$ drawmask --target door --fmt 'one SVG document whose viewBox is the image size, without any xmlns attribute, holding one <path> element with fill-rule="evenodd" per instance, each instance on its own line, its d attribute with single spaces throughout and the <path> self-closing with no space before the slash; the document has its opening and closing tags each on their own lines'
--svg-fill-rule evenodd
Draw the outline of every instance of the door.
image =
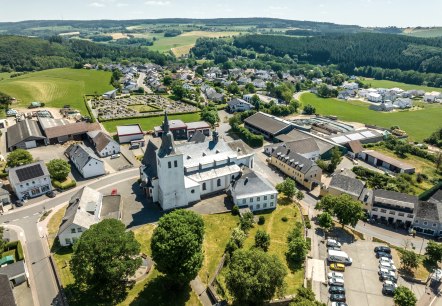
<svg viewBox="0 0 442 306">
<path fill-rule="evenodd" d="M 34 139 L 33 141 L 29 141 L 25 142 L 25 146 L 27 149 L 34 148 L 37 146 L 36 142 Z"/>
</svg>

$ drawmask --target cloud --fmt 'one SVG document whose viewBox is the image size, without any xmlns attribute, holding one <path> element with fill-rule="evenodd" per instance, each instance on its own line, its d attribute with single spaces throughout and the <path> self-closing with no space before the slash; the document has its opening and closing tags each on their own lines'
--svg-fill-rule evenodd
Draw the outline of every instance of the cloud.
<svg viewBox="0 0 442 306">
<path fill-rule="evenodd" d="M 90 3 L 89 6 L 96 7 L 104 7 L 105 5 L 104 3 L 96 2 L 92 2 L 94 3 Z"/>
<path fill-rule="evenodd" d="M 145 4 L 151 6 L 167 6 L 171 4 L 171 2 L 170 1 L 156 0 L 149 0 L 151 1 L 146 1 Z"/>
<path fill-rule="evenodd" d="M 285 6 L 270 6 L 269 9 L 272 10 L 286 10 L 289 9 Z"/>
<path fill-rule="evenodd" d="M 119 7 L 125 7 L 129 5 L 126 3 L 117 3 L 116 6 Z"/>
</svg>

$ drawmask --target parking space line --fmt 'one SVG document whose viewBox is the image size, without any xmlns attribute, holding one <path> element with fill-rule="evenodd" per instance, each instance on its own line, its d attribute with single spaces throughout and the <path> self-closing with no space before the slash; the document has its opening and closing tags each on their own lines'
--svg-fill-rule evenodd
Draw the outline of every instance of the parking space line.
<svg viewBox="0 0 442 306">
<path fill-rule="evenodd" d="M 21 217 L 24 219 L 29 218 L 29 216 L 23 216 L 25 217 Z"/>
<path fill-rule="evenodd" d="M 13 220 L 11 221 L 13 222 L 18 221 L 20 219 L 15 219 Z"/>
<path fill-rule="evenodd" d="M 38 211 L 37 213 L 34 213 L 33 216 L 38 215 L 39 215 Z"/>
</svg>

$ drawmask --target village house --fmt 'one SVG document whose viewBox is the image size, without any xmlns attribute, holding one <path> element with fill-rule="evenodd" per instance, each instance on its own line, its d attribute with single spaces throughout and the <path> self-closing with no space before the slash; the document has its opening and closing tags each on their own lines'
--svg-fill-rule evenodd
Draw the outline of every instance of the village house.
<svg viewBox="0 0 442 306">
<path fill-rule="evenodd" d="M 427 201 L 422 201 L 418 203 L 414 220 L 413 227 L 416 232 L 432 236 L 442 236 L 442 189 L 440 189 Z"/>
<path fill-rule="evenodd" d="M 92 132 L 89 132 L 88 135 L 90 138 L 96 152 L 99 157 L 105 157 L 120 153 L 120 146 L 112 137 L 105 133 L 101 131 L 96 131 Z"/>
<path fill-rule="evenodd" d="M 43 161 L 39 161 L 33 163 L 9 169 L 9 181 L 12 189 L 20 201 L 26 198 L 32 198 L 46 193 L 52 191 L 52 185 L 50 175 L 46 166 Z"/>
<path fill-rule="evenodd" d="M 104 175 L 105 173 L 104 162 L 96 156 L 94 152 L 89 148 L 82 144 L 73 144 L 65 152 L 68 157 L 80 173 L 84 178 L 89 178 Z"/>
<path fill-rule="evenodd" d="M 227 102 L 227 109 L 228 111 L 233 113 L 236 112 L 241 112 L 250 110 L 254 109 L 254 106 L 250 103 L 242 99 L 238 98 L 235 98 Z"/>
<path fill-rule="evenodd" d="M 360 196 L 367 193 L 363 193 L 365 186 L 365 182 L 362 181 L 352 176 L 342 173 L 336 173 L 332 178 L 328 186 L 322 186 L 321 191 L 321 196 L 327 195 L 331 195 L 338 196 L 342 194 L 346 194 L 350 196 L 355 200 L 359 200 L 363 201 L 365 199 Z"/>
</svg>

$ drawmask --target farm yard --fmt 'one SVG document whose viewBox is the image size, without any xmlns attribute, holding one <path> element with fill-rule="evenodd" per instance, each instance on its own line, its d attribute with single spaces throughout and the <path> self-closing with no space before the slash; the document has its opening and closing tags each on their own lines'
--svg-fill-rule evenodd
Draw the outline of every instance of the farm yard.
<svg viewBox="0 0 442 306">
<path fill-rule="evenodd" d="M 340 120 L 352 122 L 358 122 L 366 124 L 375 125 L 386 128 L 396 125 L 407 132 L 410 140 L 415 141 L 422 141 L 438 128 L 442 125 L 440 118 L 442 118 L 442 106 L 435 104 L 425 104 L 422 109 L 414 111 L 402 111 L 389 113 L 379 112 L 369 109 L 369 104 L 358 101 L 343 101 L 330 98 L 326 99 L 318 97 L 311 93 L 305 93 L 299 98 L 303 105 L 310 104 L 316 108 L 316 113 L 323 115 L 335 115 Z"/>
<path fill-rule="evenodd" d="M 128 118 L 137 117 L 142 117 L 147 113 L 150 115 L 162 115 L 166 111 L 171 114 L 178 113 L 187 113 L 200 111 L 197 107 L 188 104 L 184 102 L 171 100 L 165 96 L 157 95 L 146 95 L 142 96 L 135 96 L 106 100 L 94 100 L 90 101 L 92 111 L 95 117 L 100 120 L 107 120 Z"/>
<path fill-rule="evenodd" d="M 45 103 L 47 107 L 63 108 L 64 105 L 69 105 L 73 108 L 78 109 L 83 115 L 87 115 L 88 113 L 83 97 L 86 94 L 101 94 L 112 89 L 110 82 L 111 72 L 80 69 L 61 68 L 29 73 L 13 78 L 5 78 L 0 81 L 0 91 L 5 93 L 17 99 L 10 108 L 19 107 L 28 107 L 32 101 L 36 101 Z"/>
<path fill-rule="evenodd" d="M 164 116 L 163 114 L 155 116 L 126 119 L 121 119 L 106 121 L 102 122 L 102 124 L 106 130 L 110 133 L 116 133 L 116 127 L 121 125 L 140 124 L 141 128 L 145 131 L 151 131 L 155 126 L 159 126 L 163 123 Z M 181 120 L 186 123 L 191 122 L 202 120 L 200 118 L 200 112 L 195 112 L 197 113 L 192 113 L 176 115 L 172 115 L 168 116 L 169 120 Z"/>
</svg>

